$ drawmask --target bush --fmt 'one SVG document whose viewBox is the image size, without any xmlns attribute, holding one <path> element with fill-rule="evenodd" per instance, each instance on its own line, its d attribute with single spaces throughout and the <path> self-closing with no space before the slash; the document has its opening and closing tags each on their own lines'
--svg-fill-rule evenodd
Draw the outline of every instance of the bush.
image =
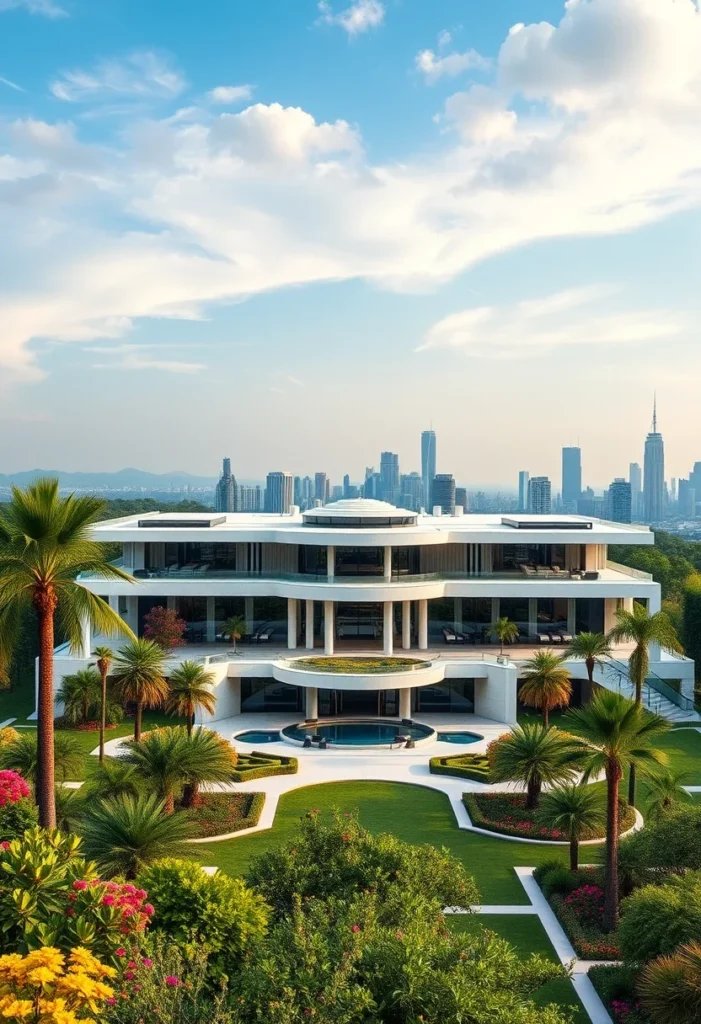
<svg viewBox="0 0 701 1024">
<path fill-rule="evenodd" d="M 555 893 L 566 895 L 574 891 L 579 886 L 579 873 L 574 873 L 564 863 L 560 863 L 556 866 L 554 866 L 541 877 L 539 884 L 546 898 L 548 898 Z"/>
<path fill-rule="evenodd" d="M 683 877 L 671 876 L 664 885 L 644 885 L 623 901 L 619 935 L 621 951 L 626 962 L 638 966 L 658 956 L 671 955 L 678 946 L 701 938 L 701 872 L 692 872 Z"/>
<path fill-rule="evenodd" d="M 602 1001 L 610 1012 L 615 1024 L 639 1024 L 648 1019 L 640 1015 L 639 1005 L 636 993 L 636 975 L 634 970 L 627 966 L 621 965 L 597 965 L 589 969 L 588 976 Z"/>
<path fill-rule="evenodd" d="M 73 949 L 68 959 L 58 950 L 51 948 L 40 948 L 24 956 L 8 958 L 0 964 L 0 1015 L 5 1019 L 22 1019 L 45 1024 L 69 1024 L 73 1021 L 92 1019 L 81 1015 L 83 1010 L 94 1013 L 105 1008 L 115 990 L 105 982 L 117 974 L 114 969 L 101 963 L 84 948 Z"/>
<path fill-rule="evenodd" d="M 27 830 L 35 828 L 38 822 L 38 811 L 35 803 L 27 798 L 14 803 L 8 804 L 0 808 L 0 842 L 10 841 L 22 837 Z"/>
<path fill-rule="evenodd" d="M 595 924 L 591 923 L 594 914 L 578 915 L 579 908 L 587 899 L 586 895 L 581 895 L 575 904 L 568 903 L 569 897 L 556 893 L 550 897 L 549 902 L 578 956 L 584 959 L 607 960 L 620 960 L 620 949 L 616 934 L 605 934 Z M 598 908 L 599 904 L 595 902 L 599 893 L 590 895 L 591 907 Z M 598 886 L 591 887 L 598 890 Z"/>
<path fill-rule="evenodd" d="M 219 873 L 213 876 L 206 874 L 198 863 L 167 858 L 157 862 L 141 873 L 137 883 L 148 891 L 155 910 L 153 929 L 163 933 L 171 940 L 183 946 L 186 955 L 195 948 L 202 948 L 208 955 L 208 975 L 209 979 L 226 977 L 236 969 L 247 950 L 260 941 L 266 931 L 269 909 L 261 896 L 247 887 L 242 880 Z"/>
<path fill-rule="evenodd" d="M 658 820 L 648 823 L 645 828 L 626 838 L 620 845 L 620 870 L 627 884 L 648 882 L 651 868 L 665 873 L 687 869 L 701 870 L 701 805 L 690 805 L 671 810 Z"/>
<path fill-rule="evenodd" d="M 486 756 L 478 754 L 466 754 L 431 758 L 429 764 L 430 773 L 438 775 L 450 775 L 486 784 L 490 781 L 489 776 L 490 767 Z"/>
<path fill-rule="evenodd" d="M 254 751 L 250 754 L 238 754 L 237 765 L 231 775 L 232 781 L 239 783 L 272 776 L 294 774 L 298 772 L 298 760 L 294 757 L 278 755 L 271 755 Z"/>
<path fill-rule="evenodd" d="M 567 838 L 560 830 L 547 827 L 538 823 L 534 812 L 526 809 L 526 794 L 520 793 L 463 793 L 463 802 L 474 825 L 499 834 L 542 840 L 566 842 Z M 622 800 L 619 803 L 620 820 L 619 831 L 623 832 L 632 827 L 635 821 L 635 810 Z M 603 838 L 605 833 L 603 828 L 583 832 L 580 840 Z"/>
<path fill-rule="evenodd" d="M 201 795 L 197 806 L 187 813 L 197 828 L 197 836 L 201 838 L 224 835 L 257 825 L 265 803 L 265 793 L 206 793 Z"/>
</svg>

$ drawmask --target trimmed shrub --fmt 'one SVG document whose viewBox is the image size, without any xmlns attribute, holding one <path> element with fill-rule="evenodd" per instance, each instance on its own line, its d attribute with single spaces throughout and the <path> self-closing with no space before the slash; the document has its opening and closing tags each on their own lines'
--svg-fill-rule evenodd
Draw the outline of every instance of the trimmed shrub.
<svg viewBox="0 0 701 1024">
<path fill-rule="evenodd" d="M 263 898 L 246 886 L 242 880 L 219 873 L 213 876 L 206 874 L 198 863 L 175 859 L 164 859 L 153 864 L 138 876 L 138 884 L 147 890 L 155 910 L 152 927 L 183 947 L 187 956 L 189 949 L 203 949 L 208 955 L 208 977 L 212 980 L 226 979 L 237 967 L 245 953 L 260 941 L 266 932 L 269 910 Z"/>
<path fill-rule="evenodd" d="M 257 825 L 265 802 L 265 793 L 253 793 L 203 793 L 196 807 L 188 811 L 189 817 L 197 825 L 197 838 L 214 837 L 242 830 Z"/>
<path fill-rule="evenodd" d="M 485 784 L 489 783 L 489 764 L 486 755 L 474 754 L 465 754 L 461 755 L 453 755 L 431 758 L 429 764 L 430 774 L 454 776 Z"/>
<path fill-rule="evenodd" d="M 602 1001 L 609 1011 L 616 1024 L 632 1024 L 643 1019 L 638 1013 L 638 999 L 636 993 L 636 972 L 630 967 L 623 965 L 597 965 L 589 969 L 588 976 Z"/>
<path fill-rule="evenodd" d="M 239 783 L 272 776 L 296 774 L 298 770 L 298 758 L 279 755 L 272 755 L 254 751 L 250 754 L 243 754 L 239 753 L 235 769 L 231 774 L 232 781 Z"/>
<path fill-rule="evenodd" d="M 545 874 L 539 882 L 541 888 L 545 896 L 548 898 L 555 893 L 563 895 L 567 895 L 573 892 L 580 884 L 579 872 L 575 873 L 570 870 L 565 864 L 560 864 L 556 867 L 554 867 Z"/>
<path fill-rule="evenodd" d="M 543 840 L 566 842 L 568 838 L 560 830 L 549 828 L 538 823 L 535 812 L 526 809 L 526 794 L 520 793 L 463 793 L 463 802 L 474 825 L 499 834 Z M 628 830 L 635 822 L 635 811 L 625 801 L 619 800 L 620 832 Z M 582 833 L 580 841 L 605 837 L 604 827 Z"/>
<path fill-rule="evenodd" d="M 0 842 L 6 842 L 21 838 L 28 829 L 36 828 L 38 821 L 38 810 L 35 803 L 28 799 L 23 799 L 17 802 L 6 804 L 0 808 Z"/>
<path fill-rule="evenodd" d="M 701 872 L 693 872 L 681 877 L 671 876 L 664 885 L 644 885 L 623 901 L 619 935 L 621 951 L 627 963 L 639 965 L 659 956 L 671 955 L 679 945 L 701 939 Z"/>
<path fill-rule="evenodd" d="M 701 869 L 701 805 L 686 805 L 670 811 L 657 820 L 647 823 L 645 828 L 628 837 L 621 843 L 619 860 L 621 873 L 626 884 L 637 883 L 644 884 L 650 880 L 650 869 L 657 870 L 662 873 Z"/>
</svg>

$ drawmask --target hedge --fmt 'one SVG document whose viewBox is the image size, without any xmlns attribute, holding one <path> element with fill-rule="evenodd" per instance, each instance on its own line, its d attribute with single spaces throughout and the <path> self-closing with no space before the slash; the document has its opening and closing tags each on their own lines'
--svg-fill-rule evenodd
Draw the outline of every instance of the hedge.
<svg viewBox="0 0 701 1024">
<path fill-rule="evenodd" d="M 519 806 L 517 802 L 522 800 L 525 805 L 525 794 L 501 793 L 463 793 L 463 802 L 474 826 L 499 834 L 523 838 L 560 841 L 566 844 L 567 838 L 564 834 L 538 825 L 537 812 L 525 810 L 525 806 Z M 532 822 L 532 827 L 521 826 L 520 822 L 506 823 L 495 818 L 489 817 L 487 811 L 491 800 L 494 804 L 494 810 L 498 813 L 503 812 L 505 803 L 513 804 L 513 817 L 519 817 L 522 822 Z M 620 833 L 631 829 L 635 822 L 635 810 L 622 800 L 619 804 L 619 823 Z M 579 841 L 604 838 L 605 834 L 603 828 L 599 834 L 584 834 Z"/>
<path fill-rule="evenodd" d="M 442 775 L 448 775 L 486 784 L 490 782 L 488 761 L 486 755 L 474 754 L 464 754 L 434 757 L 430 759 L 429 766 L 431 774 Z"/>
<path fill-rule="evenodd" d="M 235 768 L 232 773 L 232 781 L 239 783 L 272 776 L 296 774 L 298 770 L 298 762 L 297 758 L 278 755 L 272 755 L 254 751 L 250 754 L 239 754 Z"/>
<path fill-rule="evenodd" d="M 210 793 L 202 794 L 202 804 L 188 812 L 191 819 L 197 825 L 199 832 L 198 838 L 212 838 L 250 828 L 258 824 L 265 802 L 265 794 L 260 792 L 253 793 Z"/>
</svg>

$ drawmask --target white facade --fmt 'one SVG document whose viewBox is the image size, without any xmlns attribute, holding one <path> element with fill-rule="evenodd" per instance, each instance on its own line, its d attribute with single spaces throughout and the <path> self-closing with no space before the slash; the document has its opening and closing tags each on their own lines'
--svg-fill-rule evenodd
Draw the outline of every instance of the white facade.
<svg viewBox="0 0 701 1024">
<path fill-rule="evenodd" d="M 371 500 L 353 499 L 290 514 L 152 513 L 99 523 L 93 530 L 95 540 L 123 543 L 123 567 L 135 576 L 135 584 L 86 578 L 81 583 L 110 601 L 134 632 L 140 632 L 147 609 L 158 603 L 175 609 L 187 623 L 188 646 L 177 649 L 173 659 L 204 658 L 216 676 L 217 719 L 255 709 L 256 699 L 266 711 L 277 700 L 304 718 L 376 706 L 376 714 L 405 718 L 442 707 L 507 723 L 515 722 L 518 666 L 538 644 L 560 646 L 579 630 L 610 630 L 617 608 L 645 600 L 653 613 L 661 607 L 660 587 L 648 575 L 607 561 L 607 544 L 651 545 L 654 537 L 647 528 L 573 516 L 427 516 Z M 329 676 L 295 667 L 295 658 L 315 654 L 413 656 L 426 661 L 417 671 L 376 675 Z M 693 663 L 685 659 L 669 659 L 652 650 L 652 670 L 667 679 L 680 681 L 683 692 L 693 691 Z M 519 625 L 519 642 L 501 656 L 489 628 L 503 614 Z M 81 652 L 56 651 L 56 680 L 84 664 L 95 640 L 86 635 Z M 224 622 L 234 614 L 245 618 L 249 635 L 235 656 L 224 634 Z M 616 659 L 624 668 L 628 654 L 621 650 Z M 270 692 L 258 681 L 271 680 Z"/>
</svg>

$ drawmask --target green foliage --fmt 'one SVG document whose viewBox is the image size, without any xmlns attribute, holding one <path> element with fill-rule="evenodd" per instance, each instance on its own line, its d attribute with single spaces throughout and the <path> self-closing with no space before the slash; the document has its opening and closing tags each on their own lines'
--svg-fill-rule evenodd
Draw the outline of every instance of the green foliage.
<svg viewBox="0 0 701 1024">
<path fill-rule="evenodd" d="M 446 905 L 471 906 L 480 898 L 473 881 L 459 862 L 446 852 L 429 845 L 411 846 L 386 833 L 376 837 L 360 826 L 357 815 L 334 813 L 329 821 L 314 810 L 301 819 L 299 830 L 290 848 L 278 848 L 262 855 L 253 862 L 247 877 L 248 883 L 258 889 L 270 904 L 278 917 L 292 912 L 296 897 L 351 900 L 358 892 L 369 890 L 377 892 L 389 920 L 396 909 L 389 902 L 390 893 L 399 889 L 403 898 L 410 900 L 413 894 L 435 904 L 438 912 Z"/>
<path fill-rule="evenodd" d="M 186 659 L 171 673 L 169 679 L 170 691 L 165 704 L 166 710 L 171 714 L 186 718 L 190 731 L 194 722 L 195 715 L 198 710 L 203 710 L 210 714 L 214 713 L 217 699 L 211 689 L 211 684 L 214 677 L 213 673 L 205 668 L 203 664 Z"/>
<path fill-rule="evenodd" d="M 665 770 L 648 776 L 646 780 L 647 792 L 647 810 L 646 814 L 648 821 L 659 818 L 681 804 L 690 802 L 692 798 L 684 787 L 692 782 L 694 777 L 690 772 Z"/>
<path fill-rule="evenodd" d="M 215 837 L 240 831 L 257 825 L 265 803 L 265 793 L 241 792 L 239 793 L 207 793 L 188 811 L 190 819 L 196 826 L 198 838 Z"/>
<path fill-rule="evenodd" d="M 701 681 L 701 574 L 695 573 L 686 579 L 682 595 L 682 641 L 687 655 L 694 660 L 696 677 L 697 682 Z"/>
<path fill-rule="evenodd" d="M 514 782 L 524 785 L 527 790 L 526 808 L 531 809 L 537 807 L 543 785 L 548 784 L 552 785 L 572 781 L 581 765 L 582 757 L 581 746 L 573 742 L 571 738 L 556 728 L 538 724 L 527 724 L 515 728 L 495 743 L 491 750 L 492 780 L 496 782 Z"/>
<path fill-rule="evenodd" d="M 84 813 L 87 796 L 82 790 L 82 786 L 79 790 L 57 785 L 55 794 L 57 827 L 64 833 L 75 832 Z"/>
<path fill-rule="evenodd" d="M 574 872 L 568 868 L 560 861 L 549 861 L 539 866 L 534 872 L 534 876 L 544 894 L 548 898 L 555 893 L 566 895 L 578 888 L 582 883 L 578 872 Z"/>
<path fill-rule="evenodd" d="M 37 771 L 37 733 L 33 730 L 24 730 L 14 739 L 0 747 L 0 768 L 14 770 L 29 782 L 35 783 Z M 84 755 L 79 740 L 73 735 L 64 731 L 57 731 L 54 736 L 54 767 L 57 781 L 62 782 L 76 777 L 83 771 Z"/>
<path fill-rule="evenodd" d="M 38 818 L 36 805 L 27 797 L 13 803 L 9 802 L 0 807 L 0 842 L 7 842 L 23 836 L 25 831 L 36 827 Z"/>
<path fill-rule="evenodd" d="M 400 657 L 385 658 L 379 657 L 306 657 L 295 659 L 293 668 L 319 672 L 349 674 L 381 674 L 395 672 L 404 672 L 424 668 L 426 663 L 423 659 Z"/>
<path fill-rule="evenodd" d="M 262 940 L 267 928 L 269 909 L 263 898 L 241 881 L 220 873 L 213 876 L 206 874 L 199 865 L 191 861 L 164 858 L 147 867 L 138 877 L 137 884 L 148 892 L 155 914 L 152 927 L 183 947 L 187 957 L 194 948 L 202 948 L 208 955 L 208 975 L 210 979 L 226 978 L 239 967 L 245 953 Z"/>
<path fill-rule="evenodd" d="M 637 1002 L 636 988 L 637 972 L 632 968 L 626 965 L 606 965 L 600 964 L 589 969 L 588 976 L 606 1007 L 610 1009 L 614 1001 L 625 1002 L 632 1006 Z"/>
<path fill-rule="evenodd" d="M 570 842 L 570 835 L 559 811 L 555 817 L 544 817 L 541 809 L 534 813 L 525 808 L 526 799 L 523 793 L 464 793 L 463 800 L 473 824 L 498 834 L 551 841 Z M 593 815 L 586 813 L 586 824 L 581 819 L 579 840 L 602 838 L 604 834 L 604 816 L 600 813 L 601 797 L 592 787 L 566 787 L 585 790 L 587 803 L 591 800 L 596 809 Z M 635 811 L 622 801 L 619 805 L 619 831 L 625 831 L 635 823 Z M 570 809 L 564 816 L 569 819 L 571 815 L 571 804 Z"/>
<path fill-rule="evenodd" d="M 656 1024 L 697 1024 L 701 1016 L 701 943 L 697 941 L 680 947 L 672 956 L 658 958 L 645 966 L 638 981 L 638 989 L 642 1006 Z"/>
<path fill-rule="evenodd" d="M 695 871 L 682 877 L 672 876 L 662 885 L 647 885 L 637 889 L 623 902 L 619 932 L 621 951 L 626 962 L 639 965 L 659 956 L 672 954 L 677 946 L 701 938 L 701 872 Z"/>
<path fill-rule="evenodd" d="M 609 547 L 609 556 L 611 560 L 651 574 L 657 583 L 661 584 L 663 599 L 679 600 L 686 580 L 690 574 L 701 571 L 701 543 L 683 540 L 661 531 L 655 531 L 655 547 L 637 547 L 613 545 Z"/>
<path fill-rule="evenodd" d="M 666 871 L 677 871 L 685 869 L 701 870 L 701 805 L 691 805 L 672 810 L 659 819 L 648 823 L 645 828 L 622 841 L 620 852 L 621 872 L 632 881 L 643 881 L 651 868 Z"/>
<path fill-rule="evenodd" d="M 130 763 L 121 757 L 113 758 L 107 757 L 102 763 L 95 766 L 88 780 L 82 788 L 88 799 L 99 800 L 123 795 L 136 796 L 145 789 L 145 783 L 143 775 L 136 765 Z"/>
<path fill-rule="evenodd" d="M 56 700 L 64 705 L 63 718 L 68 725 L 87 724 L 92 712 L 99 708 L 101 688 L 101 681 L 99 673 L 91 667 L 63 677 L 61 686 L 56 695 Z"/>
<path fill-rule="evenodd" d="M 231 779 L 235 782 L 243 782 L 272 776 L 294 774 L 298 772 L 298 762 L 297 758 L 280 755 L 273 755 L 254 751 L 250 754 L 238 754 L 235 769 L 231 772 Z"/>
<path fill-rule="evenodd" d="M 438 756 L 430 759 L 429 768 L 431 774 L 455 776 L 482 783 L 488 783 L 490 779 L 490 766 L 485 754 L 462 754 L 460 755 Z"/>
</svg>

